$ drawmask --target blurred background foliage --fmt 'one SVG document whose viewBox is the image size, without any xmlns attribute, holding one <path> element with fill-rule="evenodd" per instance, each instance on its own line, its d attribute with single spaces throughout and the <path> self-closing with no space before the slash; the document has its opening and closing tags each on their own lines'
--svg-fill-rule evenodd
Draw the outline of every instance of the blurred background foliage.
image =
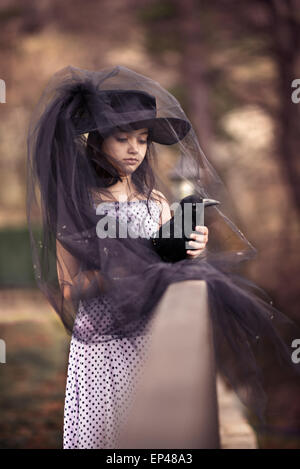
<svg viewBox="0 0 300 469">
<path fill-rule="evenodd" d="M 299 120 L 300 106 L 291 102 L 291 84 L 299 72 L 300 13 L 299 0 L 244 0 L 84 0 L 0 0 L 0 78 L 6 82 L 6 103 L 0 104 L 0 290 L 2 299 L 0 307 L 1 337 L 6 338 L 8 349 L 8 363 L 5 367 L 0 403 L 5 409 L 7 418 L 1 421 L 4 447 L 59 447 L 62 415 L 62 403 L 67 355 L 67 340 L 56 317 L 35 290 L 25 212 L 26 188 L 26 134 L 29 117 L 47 82 L 53 73 L 68 65 L 94 70 L 118 64 L 126 66 L 159 82 L 177 97 L 194 126 L 205 154 L 215 167 L 231 193 L 242 230 L 258 250 L 258 257 L 248 265 L 248 275 L 272 296 L 275 305 L 299 323 L 299 268 L 300 264 L 299 235 L 300 193 Z M 286 377 L 276 382 L 271 357 L 269 361 L 270 387 L 269 432 L 257 436 L 260 447 L 300 447 L 300 420 L 299 383 L 292 382 Z M 21 424 L 19 408 L 24 410 L 24 423 L 39 419 L 44 425 L 39 438 Z M 31 342 L 32 355 L 26 355 L 24 336 Z M 23 377 L 35 387 L 36 395 L 25 387 Z M 38 380 L 32 381 L 32 363 Z M 26 405 L 22 392 L 31 396 Z M 39 405 L 39 400 L 47 395 L 48 400 Z M 52 437 L 47 440 L 47 427 Z M 50 392 L 56 381 L 58 388 Z M 172 155 L 165 154 L 172 162 Z"/>
</svg>

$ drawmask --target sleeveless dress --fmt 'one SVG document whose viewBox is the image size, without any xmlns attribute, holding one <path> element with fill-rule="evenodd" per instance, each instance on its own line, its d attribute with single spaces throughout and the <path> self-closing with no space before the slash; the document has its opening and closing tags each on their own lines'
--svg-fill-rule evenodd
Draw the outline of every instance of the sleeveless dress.
<svg viewBox="0 0 300 469">
<path fill-rule="evenodd" d="M 69 354 L 64 409 L 63 449 L 116 449 L 121 426 L 125 421 L 134 397 L 134 392 L 142 371 L 149 343 L 149 334 L 145 334 L 141 334 L 134 338 L 110 339 L 105 342 L 92 344 L 80 342 L 72 335 Z M 150 215 L 145 200 L 126 202 L 108 202 L 112 210 L 108 209 L 108 214 L 122 218 L 127 217 L 131 227 L 135 233 L 142 237 L 148 237 L 159 228 L 160 206 L 152 200 L 149 201 Z M 95 320 L 101 311 L 101 318 L 107 318 L 107 322 L 114 307 L 108 295 L 104 295 L 80 302 L 75 321 L 79 324 L 84 336 L 84 327 L 88 328 L 88 318 Z M 121 203 L 127 203 L 127 210 L 120 210 Z"/>
</svg>

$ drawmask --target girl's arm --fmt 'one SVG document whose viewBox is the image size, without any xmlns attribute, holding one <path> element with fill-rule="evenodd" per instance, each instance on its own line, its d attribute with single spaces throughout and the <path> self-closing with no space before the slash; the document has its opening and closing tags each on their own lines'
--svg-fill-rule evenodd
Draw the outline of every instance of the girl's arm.
<svg viewBox="0 0 300 469">
<path fill-rule="evenodd" d="M 70 300 L 75 297 L 80 297 L 80 299 L 87 299 L 99 295 L 99 291 L 104 291 L 104 282 L 103 277 L 99 271 L 92 270 L 86 271 L 80 271 L 78 261 L 65 249 L 61 243 L 57 240 L 56 242 L 57 256 L 57 269 L 58 279 L 63 296 L 65 299 Z"/>
<path fill-rule="evenodd" d="M 161 209 L 160 218 L 159 227 L 166 222 L 171 219 L 172 215 L 170 209 L 170 207 L 168 201 L 164 195 L 160 192 L 156 190 L 153 190 L 153 193 L 159 197 L 159 201 L 161 205 Z"/>
</svg>

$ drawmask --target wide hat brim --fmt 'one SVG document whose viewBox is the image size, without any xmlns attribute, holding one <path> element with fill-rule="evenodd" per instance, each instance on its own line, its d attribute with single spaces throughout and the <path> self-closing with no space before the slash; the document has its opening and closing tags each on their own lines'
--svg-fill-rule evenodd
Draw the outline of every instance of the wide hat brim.
<svg viewBox="0 0 300 469">
<path fill-rule="evenodd" d="M 187 134 L 191 128 L 191 124 L 188 121 L 177 118 L 171 118 L 155 117 L 157 118 L 141 120 L 133 123 L 129 123 L 132 128 L 136 129 L 145 127 L 149 129 L 149 132 L 151 140 L 158 143 L 166 145 L 171 145 L 176 143 L 184 138 Z"/>
<path fill-rule="evenodd" d="M 188 121 L 174 117 L 156 117 L 151 119 L 147 119 L 131 122 L 123 122 L 118 125 L 122 128 L 128 126 L 128 129 L 140 129 L 145 127 L 149 129 L 149 138 L 154 142 L 159 143 L 162 145 L 172 145 L 183 139 L 191 129 L 191 125 Z M 82 127 L 82 121 L 80 128 L 76 128 L 76 134 L 78 135 L 97 130 L 105 139 L 108 136 L 116 130 L 116 126 L 106 128 L 88 125 Z"/>
<path fill-rule="evenodd" d="M 78 95 L 79 105 L 72 117 L 76 135 L 87 133 L 91 131 L 97 131 L 105 138 L 115 131 L 116 128 L 121 127 L 132 129 L 136 129 L 145 127 L 149 129 L 149 136 L 152 141 L 166 145 L 171 145 L 183 139 L 192 127 L 188 120 L 175 117 L 157 117 L 156 110 L 156 102 L 155 97 L 144 91 L 138 90 L 105 90 L 99 93 L 85 83 L 82 89 L 77 87 L 74 93 Z"/>
<path fill-rule="evenodd" d="M 133 121 L 123 121 L 119 123 L 119 127 L 126 127 L 134 129 L 143 128 L 149 128 L 149 136 L 152 141 L 165 145 L 171 145 L 176 143 L 183 139 L 191 129 L 191 125 L 187 120 L 171 117 L 166 118 L 162 117 L 154 117 L 156 118 L 144 119 L 132 122 Z M 76 134 L 78 135 L 96 130 L 105 138 L 111 134 L 116 128 L 116 126 L 108 127 L 104 128 L 102 125 L 99 129 L 96 125 L 90 125 L 89 122 L 83 123 L 82 118 L 80 124 L 76 129 Z"/>
</svg>

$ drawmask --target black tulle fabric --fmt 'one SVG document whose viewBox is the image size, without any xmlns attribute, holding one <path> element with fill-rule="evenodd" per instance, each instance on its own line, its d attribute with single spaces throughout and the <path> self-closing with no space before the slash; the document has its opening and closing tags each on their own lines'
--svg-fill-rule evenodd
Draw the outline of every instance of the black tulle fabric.
<svg viewBox="0 0 300 469">
<path fill-rule="evenodd" d="M 28 132 L 27 195 L 27 210 L 34 270 L 38 285 L 60 317 L 68 333 L 85 343 L 105 342 L 113 338 L 132 337 L 145 333 L 155 307 L 170 284 L 192 279 L 206 280 L 208 290 L 209 309 L 213 325 L 215 353 L 218 370 L 229 380 L 243 403 L 263 421 L 266 402 L 261 358 L 265 350 L 272 350 L 278 367 L 287 367 L 299 377 L 299 367 L 291 361 L 291 340 L 300 336 L 299 329 L 288 317 L 273 306 L 271 299 L 264 291 L 240 273 L 240 265 L 257 254 L 256 250 L 237 227 L 234 211 L 224 185 L 203 153 L 193 128 L 177 100 L 155 81 L 123 66 L 117 66 L 95 72 L 68 66 L 55 74 L 48 84 L 33 113 Z M 97 132 L 105 137 L 107 128 L 113 128 L 117 122 L 107 119 L 110 114 L 109 103 L 101 98 L 101 90 L 143 90 L 156 98 L 157 118 L 167 118 L 155 130 L 158 140 L 166 138 L 164 145 L 154 141 L 149 142 L 149 154 L 133 178 L 140 197 L 151 211 L 150 200 L 158 202 L 151 189 L 157 189 L 167 196 L 170 205 L 179 201 L 177 195 L 166 182 L 166 166 L 162 165 L 165 149 L 173 150 L 178 180 L 189 183 L 189 193 L 220 201 L 220 206 L 209 207 L 205 213 L 205 224 L 209 229 L 209 240 L 203 255 L 194 259 L 187 258 L 176 262 L 166 262 L 157 254 L 150 237 L 122 238 L 99 238 L 96 227 L 104 215 L 94 209 L 108 198 L 101 198 L 101 193 L 118 181 L 118 175 L 105 159 L 99 160 L 88 156 L 99 140 Z M 89 300 L 102 295 L 112 298 L 114 307 L 109 321 L 89 317 Z M 137 123 L 134 111 L 128 117 L 133 123 L 132 128 L 144 128 L 146 121 L 141 121 L 142 109 Z M 90 188 L 96 188 L 99 195 L 96 205 Z M 118 230 L 126 217 L 115 219 Z M 118 203 L 113 197 L 110 202 Z"/>
</svg>

